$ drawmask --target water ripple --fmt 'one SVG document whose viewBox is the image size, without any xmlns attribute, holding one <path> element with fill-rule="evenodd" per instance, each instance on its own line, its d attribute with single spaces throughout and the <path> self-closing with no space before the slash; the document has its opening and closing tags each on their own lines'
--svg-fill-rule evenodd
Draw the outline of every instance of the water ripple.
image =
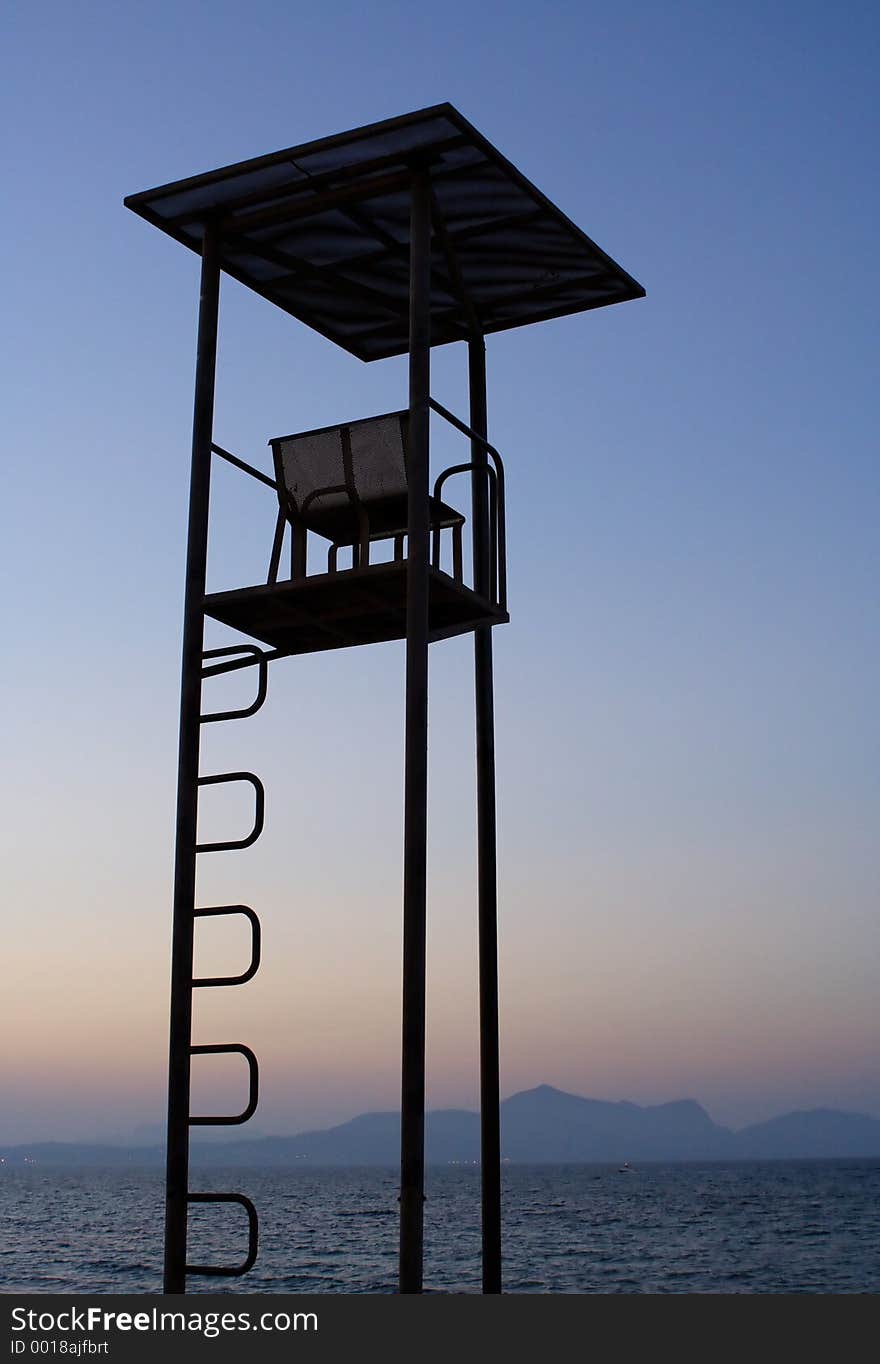
<svg viewBox="0 0 880 1364">
<path fill-rule="evenodd" d="M 611 1166 L 504 1167 L 505 1289 L 516 1293 L 860 1293 L 880 1291 L 880 1236 L 875 1210 L 880 1202 L 880 1161 L 644 1165 L 637 1180 L 618 1180 Z M 4 1168 L 0 1174 L 3 1220 L 13 1234 L 0 1252 L 0 1284 L 6 1292 L 159 1292 L 160 1282 L 163 1178 L 160 1170 L 65 1170 Z M 393 1293 L 397 1258 L 397 1210 L 394 1177 L 379 1169 L 212 1170 L 211 1186 L 237 1188 L 252 1197 L 260 1212 L 262 1249 L 252 1274 L 222 1289 L 234 1292 Z M 479 1185 L 473 1170 L 434 1168 L 428 1170 L 425 1236 L 426 1282 L 431 1292 L 478 1293 L 480 1281 Z M 198 1205 L 191 1210 L 191 1259 L 226 1264 L 242 1255 L 247 1234 L 238 1207 Z M 217 1292 L 216 1281 L 192 1279 L 192 1291 Z"/>
</svg>

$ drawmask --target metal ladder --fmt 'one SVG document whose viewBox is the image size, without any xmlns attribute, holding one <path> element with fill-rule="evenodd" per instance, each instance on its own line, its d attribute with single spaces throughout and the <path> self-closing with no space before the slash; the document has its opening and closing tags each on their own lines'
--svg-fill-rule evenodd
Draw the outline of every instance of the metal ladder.
<svg viewBox="0 0 880 1364">
<path fill-rule="evenodd" d="M 252 1201 L 240 1192 L 190 1192 L 188 1185 L 188 1129 L 186 1143 L 176 1171 L 172 1167 L 175 1158 L 169 1155 L 169 1211 L 166 1222 L 166 1291 L 185 1291 L 185 1275 L 235 1277 L 247 1273 L 255 1262 L 258 1249 L 258 1215 Z M 256 1054 L 246 1045 L 238 1042 L 193 1046 L 190 1027 L 185 1055 L 171 1058 L 186 1069 L 186 1129 L 198 1126 L 230 1126 L 242 1124 L 252 1116 L 258 1104 L 259 1070 Z M 234 1203 L 244 1208 L 248 1222 L 248 1249 L 242 1262 L 231 1266 L 189 1263 L 186 1258 L 188 1226 L 186 1214 L 189 1204 Z M 189 1109 L 189 1062 L 193 1056 L 212 1054 L 241 1054 L 248 1065 L 249 1087 L 247 1106 L 235 1115 L 193 1115 Z M 238 709 L 199 714 L 199 725 L 249 718 L 259 710 L 266 699 L 268 684 L 268 660 L 266 652 L 255 645 L 241 644 L 202 651 L 201 680 L 256 664 L 257 670 L 257 693 L 252 704 Z M 200 907 L 192 906 L 193 930 L 196 920 L 237 915 L 245 916 L 251 927 L 251 957 L 247 969 L 236 976 L 189 977 L 189 1016 L 191 1022 L 192 990 L 242 985 L 254 977 L 260 964 L 261 932 L 258 916 L 250 906 L 241 904 Z M 262 781 L 249 770 L 196 776 L 197 791 L 206 786 L 246 782 L 254 788 L 254 819 L 250 834 L 240 839 L 202 843 L 194 842 L 193 855 L 244 849 L 254 844 L 263 830 L 265 797 Z M 185 1190 L 185 1205 L 175 1217 L 171 1211 L 172 1180 L 181 1181 Z M 182 1268 L 182 1282 L 167 1286 L 169 1248 Z"/>
</svg>

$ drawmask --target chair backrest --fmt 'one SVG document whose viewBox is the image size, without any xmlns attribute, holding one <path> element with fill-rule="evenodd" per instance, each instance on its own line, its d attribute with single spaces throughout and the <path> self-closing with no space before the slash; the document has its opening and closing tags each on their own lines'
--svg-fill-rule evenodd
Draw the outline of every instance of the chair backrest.
<svg viewBox="0 0 880 1364">
<path fill-rule="evenodd" d="M 345 535 L 359 504 L 364 504 L 369 513 L 370 505 L 405 498 L 407 493 L 406 442 L 409 413 L 407 410 L 271 440 L 280 495 L 290 511 L 309 528 L 335 540 Z"/>
</svg>

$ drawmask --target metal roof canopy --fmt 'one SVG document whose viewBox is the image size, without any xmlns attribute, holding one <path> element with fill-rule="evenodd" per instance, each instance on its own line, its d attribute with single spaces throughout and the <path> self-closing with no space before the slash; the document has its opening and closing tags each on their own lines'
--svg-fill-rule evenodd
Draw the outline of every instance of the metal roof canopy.
<svg viewBox="0 0 880 1364">
<path fill-rule="evenodd" d="M 428 166 L 432 187 L 431 345 L 443 344 L 644 296 L 645 290 L 549 201 L 450 104 L 446 103 L 189 178 L 127 197 L 124 205 L 200 254 L 205 226 L 210 221 L 219 229 L 221 269 L 365 362 L 408 352 L 410 187 L 413 168 Z"/>
</svg>

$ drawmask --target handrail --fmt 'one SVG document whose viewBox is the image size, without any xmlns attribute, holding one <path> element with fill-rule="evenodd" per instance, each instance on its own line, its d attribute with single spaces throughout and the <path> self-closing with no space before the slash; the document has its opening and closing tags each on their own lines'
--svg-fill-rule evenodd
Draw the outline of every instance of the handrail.
<svg viewBox="0 0 880 1364">
<path fill-rule="evenodd" d="M 447 468 L 436 479 L 434 487 L 434 497 L 439 500 L 444 483 L 450 476 L 469 471 L 485 472 L 488 476 L 492 491 L 490 502 L 490 594 L 493 601 L 497 600 L 502 607 L 506 610 L 506 575 L 504 575 L 504 595 L 498 592 L 501 577 L 499 561 L 499 536 L 498 532 L 499 512 L 498 477 L 495 469 L 492 465 L 471 461 Z M 432 558 L 435 567 L 440 567 L 440 529 L 435 527 L 433 534 Z"/>
<path fill-rule="evenodd" d="M 437 401 L 429 397 L 427 401 L 429 408 L 470 439 L 486 450 L 493 460 L 498 478 L 497 492 L 498 510 L 498 575 L 500 604 L 506 611 L 507 603 L 506 552 L 506 508 L 504 463 L 500 452 L 485 438 Z"/>
<path fill-rule="evenodd" d="M 298 510 L 299 517 L 303 518 L 310 502 L 316 498 L 335 493 L 345 493 L 354 509 L 358 519 L 359 537 L 356 548 L 358 564 L 362 567 L 369 565 L 369 551 L 370 537 L 369 514 L 364 503 L 347 483 L 316 488 L 306 496 Z"/>
<path fill-rule="evenodd" d="M 270 487 L 277 493 L 278 487 L 276 481 L 218 445 L 212 442 L 211 447 L 212 452 L 216 454 L 235 467 L 248 474 L 260 482 Z"/>
<path fill-rule="evenodd" d="M 355 502 L 356 500 L 347 484 L 339 484 L 322 486 L 311 490 L 303 500 L 301 506 L 297 509 L 298 515 L 302 517 L 311 501 L 318 497 L 340 493 L 344 493 L 348 496 L 350 501 Z M 288 499 L 292 500 L 291 494 L 286 490 Z"/>
<path fill-rule="evenodd" d="M 503 461 L 499 451 L 486 439 L 456 416 L 449 410 L 432 398 L 428 398 L 427 403 L 432 410 L 469 438 L 484 447 L 491 456 L 498 467 L 500 475 L 503 481 Z"/>
<path fill-rule="evenodd" d="M 211 451 L 230 464 L 273 490 L 281 502 L 281 491 L 277 482 L 261 471 L 212 441 L 210 447 Z M 283 511 L 279 510 L 277 518 L 267 582 L 274 583 L 277 579 L 283 537 L 286 520 Z"/>
<path fill-rule="evenodd" d="M 208 668 L 203 668 L 202 675 L 203 679 L 224 674 L 260 664 L 261 659 L 254 657 L 244 657 L 230 660 L 226 663 L 213 665 Z M 263 650 L 262 655 L 266 663 L 289 656 L 287 652 L 281 649 Z"/>
</svg>

